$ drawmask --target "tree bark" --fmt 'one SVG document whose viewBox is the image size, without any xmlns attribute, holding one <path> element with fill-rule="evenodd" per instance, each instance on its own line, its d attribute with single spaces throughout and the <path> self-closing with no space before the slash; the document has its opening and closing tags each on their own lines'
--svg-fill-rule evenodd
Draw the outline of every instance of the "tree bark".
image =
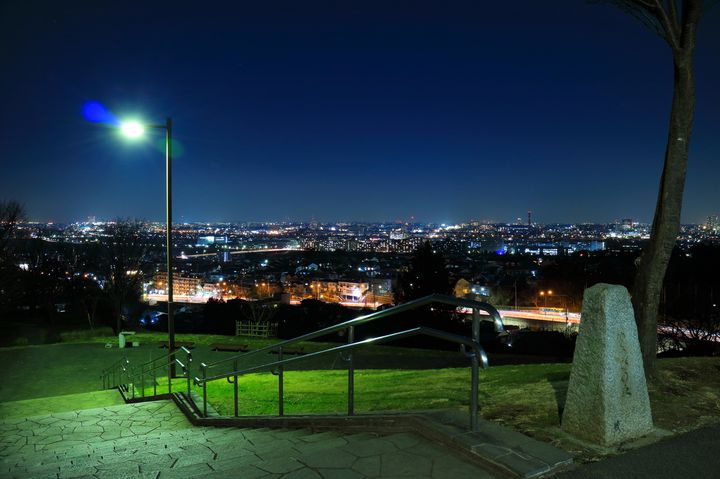
<svg viewBox="0 0 720 479">
<path fill-rule="evenodd" d="M 681 49 L 674 51 L 674 88 L 669 130 L 663 168 L 650 239 L 639 260 L 638 270 L 634 281 L 633 304 L 646 377 L 652 378 L 656 371 L 657 337 L 657 327 L 660 296 L 667 266 L 679 232 L 683 195 L 688 159 L 688 151 L 693 122 L 695 99 L 695 89 L 692 59 L 694 47 L 694 31 L 690 42 Z"/>
</svg>

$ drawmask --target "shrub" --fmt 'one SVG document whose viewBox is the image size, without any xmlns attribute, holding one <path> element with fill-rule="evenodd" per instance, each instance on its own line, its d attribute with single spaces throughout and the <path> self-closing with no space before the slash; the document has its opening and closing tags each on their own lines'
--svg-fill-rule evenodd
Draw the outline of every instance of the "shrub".
<svg viewBox="0 0 720 479">
<path fill-rule="evenodd" d="M 88 329 L 74 330 L 62 332 L 60 334 L 60 342 L 70 342 L 90 339 L 98 337 L 113 336 L 114 334 L 112 328 L 108 327 L 98 327 L 100 328 Z"/>
</svg>

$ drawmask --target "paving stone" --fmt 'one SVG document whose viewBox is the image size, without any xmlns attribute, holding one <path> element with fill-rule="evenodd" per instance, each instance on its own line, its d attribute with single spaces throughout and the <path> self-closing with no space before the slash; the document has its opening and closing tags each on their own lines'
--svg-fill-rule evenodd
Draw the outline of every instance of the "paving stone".
<svg viewBox="0 0 720 479">
<path fill-rule="evenodd" d="M 297 459 L 291 457 L 279 458 L 269 461 L 264 461 L 254 466 L 269 473 L 273 473 L 286 474 L 301 468 L 305 467 L 303 463 L 299 462 Z"/>
<path fill-rule="evenodd" d="M 360 458 L 356 460 L 354 464 L 352 465 L 352 469 L 356 471 L 365 476 L 372 477 L 376 477 L 380 476 L 381 470 L 381 461 L 379 456 L 374 456 L 372 457 Z"/>
<path fill-rule="evenodd" d="M 76 467 L 63 468 L 58 471 L 57 477 L 60 479 L 66 479 L 83 477 L 94 476 L 98 472 L 97 468 L 93 466 L 85 465 L 86 466 Z"/>
<path fill-rule="evenodd" d="M 62 434 L 63 442 L 71 441 L 76 442 L 85 442 L 99 437 L 102 432 L 75 432 L 68 434 Z"/>
<path fill-rule="evenodd" d="M 338 469 L 318 468 L 317 471 L 323 479 L 363 479 L 365 476 L 355 471 L 346 469 Z"/>
<path fill-rule="evenodd" d="M 513 452 L 509 454 L 496 458 L 495 461 L 503 465 L 516 472 L 521 477 L 533 477 L 550 471 L 549 465 L 535 458 L 522 456 Z"/>
<path fill-rule="evenodd" d="M 208 464 L 202 463 L 179 468 L 166 469 L 160 472 L 159 479 L 188 479 L 196 477 L 205 476 L 212 474 L 213 470 Z"/>
<path fill-rule="evenodd" d="M 248 456 L 241 456 L 231 457 L 223 459 L 219 458 L 209 463 L 210 467 L 217 471 L 234 470 L 243 470 L 248 469 L 254 471 L 260 471 L 264 474 L 269 474 L 267 471 L 259 469 L 255 466 L 264 462 L 261 459 L 254 455 L 250 455 Z"/>
<path fill-rule="evenodd" d="M 451 455 L 447 455 L 433 460 L 432 475 L 433 479 L 455 479 L 472 477 L 474 479 L 494 479 L 494 475 L 472 464 L 467 463 L 462 460 Z"/>
<path fill-rule="evenodd" d="M 344 450 L 357 457 L 366 457 L 385 454 L 386 453 L 390 453 L 399 449 L 391 442 L 381 438 L 377 438 L 358 442 L 343 447 Z"/>
<path fill-rule="evenodd" d="M 177 468 L 181 468 L 186 466 L 199 464 L 208 462 L 213 460 L 215 455 L 210 451 L 206 450 L 205 452 L 195 451 L 191 454 L 184 454 L 180 456 L 177 460 L 172 466 L 173 469 Z"/>
<path fill-rule="evenodd" d="M 385 437 L 366 433 L 346 435 L 330 431 L 312 435 L 308 430 L 241 429 L 214 427 L 192 427 L 171 401 L 105 407 L 94 412 L 70 413 L 35 418 L 31 421 L 0 421 L 0 430 L 6 431 L 1 440 L 0 459 L 5 466 L 0 471 L 14 472 L 21 477 L 57 477 L 58 471 L 62 477 L 87 477 L 106 478 L 144 477 L 156 479 L 200 477 L 204 476 L 251 479 L 346 478 L 376 477 L 392 475 L 400 477 L 430 477 L 431 468 L 425 452 L 432 451 L 428 457 L 443 457 L 443 451 L 410 434 L 396 434 Z M 440 469 L 466 472 L 475 471 L 474 466 L 454 463 L 452 456 Z M 36 436 L 19 436 L 19 430 L 41 433 Z M 27 438 L 32 438 L 33 444 L 28 444 Z M 0 472 L 0 477 L 9 476 Z"/>
<path fill-rule="evenodd" d="M 259 445 L 248 444 L 243 446 L 246 449 L 253 452 L 262 458 L 268 460 L 277 457 L 282 457 L 287 455 L 287 451 L 293 449 L 293 443 L 286 440 L 281 440 L 277 442 L 270 442 Z"/>
<path fill-rule="evenodd" d="M 312 434 L 305 436 L 299 438 L 300 440 L 308 442 L 316 442 L 323 441 L 329 438 L 333 438 L 337 436 L 337 433 L 333 432 L 322 432 L 320 433 Z"/>
<path fill-rule="evenodd" d="M 160 426 L 151 426 L 139 424 L 135 424 L 130 427 L 130 431 L 135 435 L 140 435 L 149 433 L 158 428 Z"/>
<path fill-rule="evenodd" d="M 334 450 L 331 454 L 324 452 L 318 452 L 304 456 L 301 460 L 310 467 L 325 468 L 351 468 L 356 460 L 356 457 L 349 453 L 342 450 Z"/>
<path fill-rule="evenodd" d="M 322 479 L 322 476 L 317 472 L 305 466 L 304 468 L 293 471 L 287 474 L 282 476 L 283 479 Z"/>
<path fill-rule="evenodd" d="M 97 474 L 102 477 L 117 476 L 126 476 L 139 474 L 139 468 L 137 464 L 128 462 L 119 462 L 121 463 L 105 464 L 101 464 L 97 465 L 98 472 Z"/>
<path fill-rule="evenodd" d="M 492 459 L 509 454 L 511 450 L 505 447 L 502 447 L 491 444 L 486 443 L 482 443 L 471 447 L 471 451 L 476 454 L 480 456 L 485 458 Z"/>
<path fill-rule="evenodd" d="M 383 477 L 387 475 L 392 476 L 408 476 L 412 477 L 427 476 L 431 475 L 432 465 L 432 460 L 402 451 L 398 451 L 390 454 L 385 454 L 381 456 L 381 473 Z"/>
<path fill-rule="evenodd" d="M 74 434 L 92 434 L 99 435 L 103 433 L 104 431 L 103 427 L 98 425 L 92 424 L 94 425 L 85 425 L 77 426 L 73 431 Z"/>
<path fill-rule="evenodd" d="M 81 425 L 84 426 L 96 425 L 97 424 L 102 420 L 102 416 L 94 416 L 96 417 L 85 418 L 81 417 Z"/>
<path fill-rule="evenodd" d="M 116 439 L 121 437 L 121 432 L 118 428 L 118 430 L 106 430 L 99 436 L 101 440 L 106 441 Z"/>
<path fill-rule="evenodd" d="M 243 465 L 237 465 L 234 467 L 229 467 L 225 469 L 217 469 L 209 475 L 214 479 L 219 479 L 223 478 L 232 479 L 256 479 L 260 478 L 265 479 L 269 479 L 275 477 L 281 477 L 281 474 L 269 474 L 265 471 L 257 468 L 251 465 L 241 466 Z"/>
<path fill-rule="evenodd" d="M 16 425 L 27 421 L 27 418 L 8 418 L 10 419 L 5 419 L 4 418 L 3 423 L 9 425 Z"/>
<path fill-rule="evenodd" d="M 236 458 L 253 456 L 252 457 L 258 460 L 262 460 L 257 456 L 253 452 L 248 450 L 241 447 L 213 447 L 212 449 L 217 455 L 216 460 L 226 460 Z"/>
<path fill-rule="evenodd" d="M 387 435 L 384 439 L 391 442 L 399 449 L 404 449 L 409 448 L 415 446 L 421 442 L 421 439 L 417 436 L 413 434 L 409 433 L 396 433 L 398 434 Z"/>
<path fill-rule="evenodd" d="M 330 448 L 339 447 L 345 447 L 348 443 L 346 439 L 341 437 L 335 437 L 319 442 L 311 442 L 299 441 L 294 444 L 293 448 L 303 455 L 310 454 Z"/>
</svg>

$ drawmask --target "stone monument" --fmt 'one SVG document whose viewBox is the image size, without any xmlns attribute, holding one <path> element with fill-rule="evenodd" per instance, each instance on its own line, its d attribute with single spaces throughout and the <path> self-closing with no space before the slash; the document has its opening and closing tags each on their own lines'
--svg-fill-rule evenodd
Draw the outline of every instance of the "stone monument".
<svg viewBox="0 0 720 479">
<path fill-rule="evenodd" d="M 599 283 L 585 290 L 583 301 L 582 318 L 576 345 L 562 420 L 562 429 L 568 433 L 586 441 L 606 446 L 610 446 L 648 434 L 653 428 L 651 410 L 634 316 L 629 294 L 624 286 Z"/>
</svg>

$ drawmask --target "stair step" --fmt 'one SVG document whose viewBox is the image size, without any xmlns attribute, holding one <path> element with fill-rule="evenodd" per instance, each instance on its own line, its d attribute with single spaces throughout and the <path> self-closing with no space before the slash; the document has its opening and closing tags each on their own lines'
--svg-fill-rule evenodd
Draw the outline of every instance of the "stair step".
<svg viewBox="0 0 720 479">
<path fill-rule="evenodd" d="M 264 476 L 275 477 L 308 473 L 304 461 L 312 461 L 320 467 L 336 468 L 339 463 L 347 462 L 348 474 L 355 474 L 348 468 L 356 461 L 367 466 L 372 475 L 376 475 L 374 464 L 388 451 L 395 453 L 421 443 L 415 435 L 402 433 L 380 436 L 374 433 L 329 431 L 314 433 L 308 429 L 239 428 L 227 427 L 193 427 L 167 410 L 176 406 L 169 402 L 165 403 L 139 403 L 123 406 L 106 407 L 99 411 L 79 411 L 35 417 L 26 423 L 14 420 L 0 421 L 0 442 L 8 448 L 0 450 L 0 477 L 124 477 L 161 479 L 198 477 L 202 476 L 255 478 Z M 43 434 L 50 428 L 58 428 L 62 441 L 33 445 L 36 436 L 18 434 L 26 432 Z M 138 433 L 142 428 L 132 417 L 139 412 L 156 428 Z M 97 436 L 98 426 L 105 427 L 106 438 Z M 67 432 L 63 427 L 75 427 L 80 424 L 80 432 Z M 14 431 L 16 437 L 4 437 L 3 431 Z M 170 418 L 162 423 L 158 418 Z M 23 423 L 21 430 L 15 427 Z"/>
</svg>

